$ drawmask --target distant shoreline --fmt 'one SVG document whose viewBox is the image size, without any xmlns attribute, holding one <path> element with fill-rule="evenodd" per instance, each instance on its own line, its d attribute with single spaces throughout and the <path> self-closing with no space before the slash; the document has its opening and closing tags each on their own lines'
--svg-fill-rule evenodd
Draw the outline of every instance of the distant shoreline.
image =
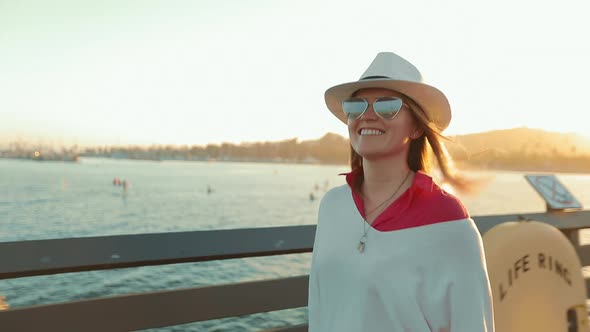
<svg viewBox="0 0 590 332">
<path fill-rule="evenodd" d="M 129 158 L 96 156 L 82 156 L 75 160 L 68 160 L 50 159 L 38 160 L 31 158 L 24 158 L 0 156 L 0 159 L 17 160 L 27 160 L 35 162 L 51 162 L 74 163 L 78 163 L 84 159 L 99 159 L 119 161 L 140 161 L 163 162 L 177 161 L 184 162 L 227 163 L 242 163 L 265 164 L 309 165 L 322 166 L 348 166 L 348 163 L 307 162 L 268 160 L 211 160 L 167 159 L 147 159 Z M 507 166 L 497 165 L 493 167 L 482 167 L 463 162 L 455 162 L 459 172 L 463 170 L 470 171 L 503 171 L 541 173 L 562 173 L 573 174 L 590 175 L 589 169 L 580 169 L 573 167 L 561 168 L 550 166 L 540 168 L 530 167 L 525 165 L 521 166 Z"/>
<path fill-rule="evenodd" d="M 332 133 L 328 133 L 316 140 L 301 141 L 296 138 L 272 142 L 259 142 L 235 144 L 228 143 L 186 146 L 167 146 L 163 145 L 143 146 L 106 146 L 87 148 L 76 147 L 59 149 L 40 146 L 31 146 L 16 142 L 10 146 L 9 150 L 0 150 L 0 157 L 9 157 L 66 161 L 73 161 L 77 158 L 105 158 L 135 160 L 165 161 L 170 160 L 269 163 L 327 165 L 347 165 L 350 155 L 350 143 L 348 138 Z M 527 172 L 549 172 L 590 174 L 590 140 L 576 135 L 555 133 L 525 128 L 510 129 L 458 136 L 452 136 L 446 146 L 455 163 L 467 169 Z"/>
</svg>

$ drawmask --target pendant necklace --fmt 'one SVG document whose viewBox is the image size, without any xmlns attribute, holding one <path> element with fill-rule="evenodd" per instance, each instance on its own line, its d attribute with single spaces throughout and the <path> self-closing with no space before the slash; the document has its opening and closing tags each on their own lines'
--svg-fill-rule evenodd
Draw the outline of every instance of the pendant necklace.
<svg viewBox="0 0 590 332">
<path fill-rule="evenodd" d="M 393 194 L 385 200 L 381 202 L 378 206 L 374 208 L 369 212 L 365 214 L 365 217 L 363 217 L 363 234 L 361 237 L 357 246 L 357 250 L 361 253 L 363 253 L 365 249 L 367 241 L 367 233 L 370 228 L 366 228 L 368 223 L 366 219 L 367 217 L 376 211 L 396 195 L 409 176 L 411 172 L 410 170 L 406 175 Z"/>
</svg>

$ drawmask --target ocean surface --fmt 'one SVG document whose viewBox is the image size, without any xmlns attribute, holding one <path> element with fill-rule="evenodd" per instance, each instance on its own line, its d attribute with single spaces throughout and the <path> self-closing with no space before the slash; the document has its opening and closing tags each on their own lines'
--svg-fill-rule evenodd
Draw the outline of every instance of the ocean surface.
<svg viewBox="0 0 590 332">
<path fill-rule="evenodd" d="M 170 161 L 159 162 L 84 158 L 78 163 L 46 162 L 0 159 L 0 242 L 41 239 L 204 230 L 315 224 L 319 200 L 328 189 L 345 183 L 344 177 L 337 174 L 348 171 L 346 166 Z M 173 289 L 302 275 L 309 272 L 311 254 L 295 254 L 278 257 L 247 258 L 215 262 L 181 264 L 0 280 L 0 295 L 5 296 L 12 308 L 147 291 Z M 477 196 L 459 196 L 472 215 L 536 212 L 545 211 L 545 203 L 525 179 L 522 172 L 470 171 L 467 176 L 488 180 L 487 184 Z M 150 331 L 255 331 L 306 322 L 307 316 L 306 307 L 248 316 L 174 326 Z M 590 174 L 555 174 L 586 208 L 590 205 Z M 127 189 L 112 184 L 115 177 L 128 183 Z M 582 241 L 589 242 L 590 236 L 584 232 Z"/>
</svg>

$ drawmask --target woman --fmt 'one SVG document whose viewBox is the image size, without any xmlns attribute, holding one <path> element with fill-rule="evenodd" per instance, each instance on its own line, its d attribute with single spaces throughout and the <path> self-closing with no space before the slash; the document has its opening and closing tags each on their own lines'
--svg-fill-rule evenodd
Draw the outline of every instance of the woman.
<svg viewBox="0 0 590 332">
<path fill-rule="evenodd" d="M 466 332 L 493 331 L 492 298 L 481 237 L 473 221 L 459 200 L 439 187 L 428 174 L 428 146 L 434 152 L 443 180 L 461 190 L 467 190 L 469 184 L 454 174 L 440 134 L 449 124 L 451 117 L 450 106 L 444 94 L 435 88 L 423 83 L 420 72 L 410 63 L 393 53 L 379 53 L 359 81 L 339 85 L 326 90 L 325 97 L 328 109 L 339 119 L 348 125 L 351 147 L 351 172 L 346 175 L 347 184 L 330 190 L 322 199 L 319 210 L 309 284 L 309 332 L 349 331 L 367 332 L 386 331 L 437 331 Z"/>
</svg>

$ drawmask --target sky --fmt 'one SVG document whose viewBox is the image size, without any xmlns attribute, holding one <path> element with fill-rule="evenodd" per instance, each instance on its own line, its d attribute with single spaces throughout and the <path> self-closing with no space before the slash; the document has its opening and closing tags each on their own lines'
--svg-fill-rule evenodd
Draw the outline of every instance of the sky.
<svg viewBox="0 0 590 332">
<path fill-rule="evenodd" d="M 413 63 L 421 71 L 426 83 L 443 90 L 451 104 L 453 118 L 446 134 L 453 135 L 524 126 L 562 132 L 576 132 L 587 136 L 590 126 L 583 115 L 590 110 L 586 98 L 590 73 L 589 12 L 590 4 L 587 0 L 535 1 L 412 0 L 408 1 L 231 0 L 166 1 L 0 0 L 0 143 L 17 140 L 69 145 L 204 145 L 209 143 L 271 141 L 294 138 L 315 140 L 330 131 L 347 137 L 347 128 L 326 109 L 323 96 L 325 90 L 334 85 L 358 80 L 379 51 L 393 51 Z"/>
</svg>

